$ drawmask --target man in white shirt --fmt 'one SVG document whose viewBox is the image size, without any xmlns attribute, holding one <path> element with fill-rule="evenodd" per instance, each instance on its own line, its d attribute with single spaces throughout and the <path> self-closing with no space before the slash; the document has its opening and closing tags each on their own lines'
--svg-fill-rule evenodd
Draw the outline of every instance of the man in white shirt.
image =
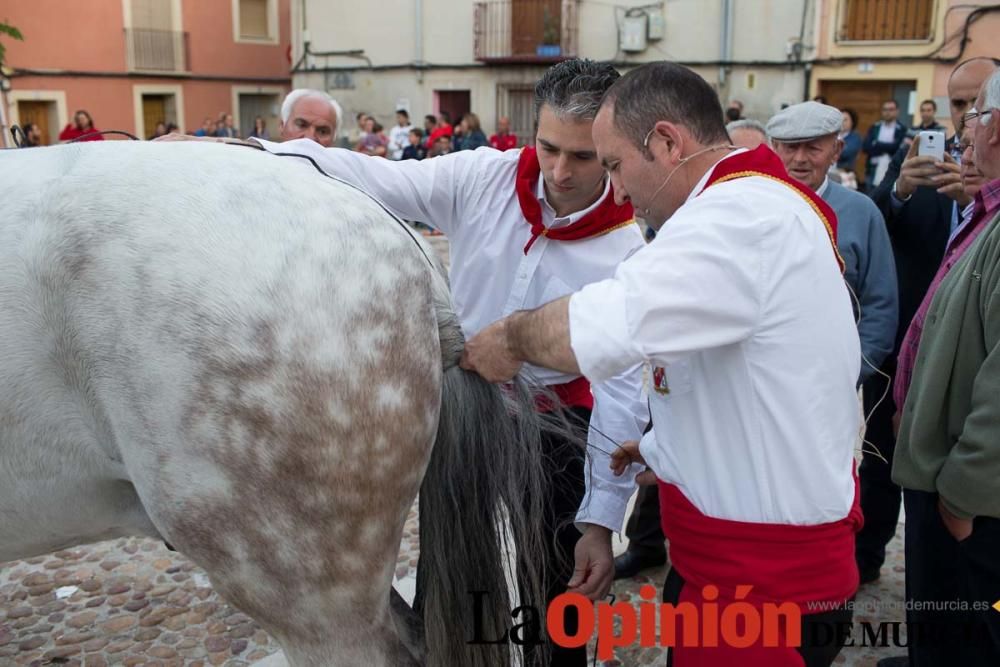
<svg viewBox="0 0 1000 667">
<path fill-rule="evenodd" d="M 397 109 L 396 116 L 397 125 L 390 129 L 388 150 L 390 159 L 395 160 L 401 160 L 403 151 L 409 143 L 409 133 L 413 128 L 409 120 L 409 113 L 404 109 Z"/>
<path fill-rule="evenodd" d="M 721 640 L 719 646 L 679 647 L 670 653 L 707 664 L 830 665 L 841 647 L 819 636 L 852 618 L 846 601 L 854 595 L 858 580 L 853 538 L 861 522 L 853 475 L 853 451 L 860 424 L 855 388 L 861 349 L 835 243 L 836 215 L 816 194 L 787 175 L 778 157 L 765 145 L 751 151 L 730 146 L 716 93 L 698 75 L 679 65 L 658 61 L 630 71 L 608 91 L 594 125 L 595 144 L 621 202 L 631 200 L 643 217 L 661 229 L 653 243 L 621 264 L 614 276 L 533 311 L 516 313 L 488 327 L 467 343 L 463 365 L 496 382 L 512 376 L 523 362 L 583 375 L 596 382 L 643 360 L 653 366 L 650 400 L 654 429 L 638 443 L 625 443 L 614 458 L 617 470 L 630 461 L 649 464 L 639 481 L 659 478 L 664 532 L 670 543 L 672 569 L 663 594 L 668 602 L 714 603 L 717 614 L 737 599 L 758 607 L 765 602 L 790 603 L 801 611 L 801 628 L 786 628 L 776 648 L 759 641 L 742 649 Z M 600 567 L 612 547 L 606 530 L 604 542 L 588 541 L 592 554 L 578 554 L 577 573 Z M 802 630 L 802 647 L 794 648 L 797 629 Z"/>
<path fill-rule="evenodd" d="M 280 134 L 282 140 L 287 141 L 303 138 L 310 139 L 325 147 L 332 146 L 337 137 L 342 112 L 338 103 L 325 92 L 311 89 L 296 89 L 287 95 L 282 104 Z"/>
<path fill-rule="evenodd" d="M 321 168 L 368 191 L 404 219 L 427 222 L 450 238 L 452 296 L 465 334 L 469 337 L 499 318 L 525 308 L 533 308 L 613 275 L 617 265 L 645 245 L 628 203 L 616 204 L 610 180 L 596 156 L 591 129 L 602 95 L 619 76 L 611 65 L 572 59 L 550 68 L 538 83 L 535 90 L 536 144 L 519 152 L 488 149 L 464 151 L 421 161 L 385 161 L 338 149 L 324 149 L 311 142 L 261 143 L 267 150 L 311 156 Z M 593 551 L 586 544 L 621 529 L 635 476 L 614 477 L 609 468 L 614 443 L 639 438 L 648 420 L 640 367 L 634 363 L 590 386 L 581 375 L 532 367 L 529 374 L 555 392 L 583 424 L 590 423 L 587 458 L 578 446 L 553 440 L 546 463 L 552 466 L 554 481 L 547 522 L 557 539 L 548 560 L 548 600 L 567 589 L 574 550 Z M 613 573 L 610 550 L 604 562 L 585 577 L 575 576 L 573 590 L 596 599 L 605 596 Z M 553 647 L 551 665 L 585 665 L 586 648 Z M 574 617 L 565 625 L 570 636 L 575 633 Z M 522 600 L 541 609 L 542 601 Z M 574 522 L 586 529 L 582 538 Z"/>
</svg>

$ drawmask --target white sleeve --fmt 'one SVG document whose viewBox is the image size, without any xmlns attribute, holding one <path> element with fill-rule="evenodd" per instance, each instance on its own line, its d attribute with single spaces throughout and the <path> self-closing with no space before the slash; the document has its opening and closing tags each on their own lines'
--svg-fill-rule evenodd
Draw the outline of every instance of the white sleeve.
<svg viewBox="0 0 1000 667">
<path fill-rule="evenodd" d="M 649 420 L 648 405 L 642 389 L 642 366 L 638 365 L 604 382 L 592 386 L 595 405 L 590 422 L 586 463 L 584 473 L 587 489 L 576 519 L 577 523 L 598 524 L 616 532 L 621 531 L 629 498 L 636 489 L 635 476 L 644 468 L 634 465 L 619 478 L 610 471 L 610 456 L 619 444 L 627 440 L 639 440 Z"/>
<path fill-rule="evenodd" d="M 400 217 L 407 220 L 424 222 L 450 235 L 463 217 L 459 208 L 470 192 L 475 192 L 475 184 L 479 170 L 475 168 L 476 158 L 473 151 L 463 151 L 430 159 L 397 161 L 371 156 L 340 148 L 326 148 L 309 139 L 299 139 L 282 143 L 257 140 L 263 148 L 272 153 L 288 153 L 310 157 L 326 172 L 359 187 L 379 200 Z"/>
<path fill-rule="evenodd" d="M 748 338 L 760 319 L 760 285 L 764 271 L 762 246 L 768 225 L 762 220 L 754 219 L 731 198 L 716 197 L 711 200 L 690 202 L 669 221 L 650 245 L 619 265 L 614 278 L 591 284 L 571 296 L 569 308 L 570 343 L 582 373 L 596 384 L 644 360 L 664 366 L 693 352 L 731 344 Z"/>
</svg>

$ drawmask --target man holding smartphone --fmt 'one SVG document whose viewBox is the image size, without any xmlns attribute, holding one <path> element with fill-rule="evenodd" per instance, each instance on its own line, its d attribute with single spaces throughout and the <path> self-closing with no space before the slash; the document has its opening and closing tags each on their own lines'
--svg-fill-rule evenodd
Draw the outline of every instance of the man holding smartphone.
<svg viewBox="0 0 1000 667">
<path fill-rule="evenodd" d="M 893 247 L 899 291 L 899 316 L 894 348 L 880 370 L 891 378 L 897 373 L 897 357 L 903 337 L 939 267 L 949 238 L 959 222 L 961 209 L 972 199 L 962 188 L 960 167 L 951 152 L 957 143 L 954 138 L 946 144 L 944 160 L 918 154 L 919 142 L 915 141 L 908 151 L 898 151 L 884 180 L 871 196 L 883 214 Z M 885 558 L 885 548 L 896 532 L 902 493 L 890 476 L 896 440 L 892 422 L 897 409 L 887 379 L 876 373 L 864 386 L 864 411 L 869 418 L 865 437 L 881 455 L 865 454 L 859 470 L 862 508 L 866 522 L 856 541 L 856 555 L 862 583 L 876 580 Z M 972 107 L 981 87 L 1000 63 L 990 58 L 980 57 L 961 62 L 952 72 L 947 86 L 953 127 L 961 128 L 963 114 Z"/>
</svg>

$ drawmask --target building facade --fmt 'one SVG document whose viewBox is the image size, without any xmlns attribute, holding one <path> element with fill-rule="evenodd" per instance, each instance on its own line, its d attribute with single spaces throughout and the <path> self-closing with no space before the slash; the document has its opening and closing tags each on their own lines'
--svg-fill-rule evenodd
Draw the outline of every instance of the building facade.
<svg viewBox="0 0 1000 667">
<path fill-rule="evenodd" d="M 463 112 L 477 112 L 487 133 L 491 133 L 499 116 L 508 116 L 522 141 L 532 136 L 532 88 L 543 71 L 554 62 L 574 56 L 614 62 L 622 70 L 649 61 L 671 59 L 691 65 L 715 86 L 723 100 L 739 99 L 745 103 L 747 116 L 767 117 L 785 103 L 800 101 L 807 85 L 802 68 L 794 62 L 807 56 L 789 45 L 811 42 L 817 14 L 813 0 L 779 0 L 767 2 L 726 0 L 671 0 L 655 3 L 626 0 L 613 4 L 591 0 L 391 0 L 351 3 L 316 0 L 292 0 L 294 86 L 327 89 L 345 109 L 349 125 L 357 112 L 368 112 L 388 128 L 397 108 L 406 108 L 417 125 L 421 116 L 447 110 L 455 123 Z"/>
<path fill-rule="evenodd" d="M 942 123 L 948 118 L 946 87 L 948 74 L 958 61 L 979 55 L 1000 55 L 990 36 L 1000 35 L 1000 11 L 986 0 L 663 0 L 659 2 L 578 0 L 388 0 L 351 4 L 321 0 L 292 0 L 294 85 L 327 89 L 345 108 L 350 126 L 356 113 L 367 112 L 388 127 L 397 108 L 406 108 L 417 125 L 421 115 L 448 110 L 454 122 L 464 111 L 475 111 L 489 133 L 500 115 L 509 116 L 523 141 L 532 136 L 531 88 L 545 68 L 564 58 L 575 56 L 611 61 L 623 71 L 645 62 L 668 59 L 691 66 L 715 87 L 723 102 L 742 100 L 745 116 L 764 121 L 785 105 L 822 95 L 832 104 L 856 109 L 861 132 L 877 120 L 881 102 L 891 97 L 899 102 L 902 122 L 916 122 L 920 100 L 936 99 Z"/>
<path fill-rule="evenodd" d="M 5 0 L 3 19 L 23 32 L 24 41 L 7 41 L 6 66 L 10 87 L 5 96 L 8 124 L 38 123 L 45 143 L 57 143 L 60 130 L 72 121 L 76 109 L 90 112 L 97 128 L 123 130 L 145 139 L 152 134 L 157 122 L 174 123 L 185 133 L 198 129 L 206 118 L 217 119 L 221 113 L 231 113 L 242 135 L 250 133 L 255 116 L 263 117 L 273 137 L 278 131 L 280 102 L 291 85 L 290 0 L 101 0 L 93 2 L 64 2 L 60 0 Z"/>
</svg>

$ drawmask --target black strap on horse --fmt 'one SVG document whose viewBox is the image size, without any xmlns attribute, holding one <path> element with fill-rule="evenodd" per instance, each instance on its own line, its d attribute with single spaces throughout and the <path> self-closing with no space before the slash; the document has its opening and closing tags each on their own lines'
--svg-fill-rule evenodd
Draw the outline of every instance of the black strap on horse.
<svg viewBox="0 0 1000 667">
<path fill-rule="evenodd" d="M 139 141 L 138 137 L 125 131 L 115 130 L 104 130 L 102 131 L 94 131 L 68 141 L 64 143 L 73 143 L 90 139 L 97 136 L 110 135 L 122 135 L 128 137 L 129 139 Z M 13 125 L 10 129 L 10 133 L 13 141 L 16 148 L 29 148 L 33 146 L 27 145 L 27 137 L 23 129 L 18 125 Z"/>
</svg>

